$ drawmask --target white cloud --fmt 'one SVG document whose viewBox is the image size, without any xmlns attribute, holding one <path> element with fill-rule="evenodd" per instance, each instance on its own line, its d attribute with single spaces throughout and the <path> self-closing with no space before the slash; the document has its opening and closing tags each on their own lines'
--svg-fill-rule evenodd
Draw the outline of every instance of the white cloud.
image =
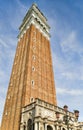
<svg viewBox="0 0 83 130">
<path fill-rule="evenodd" d="M 72 53 L 70 52 L 77 53 L 79 56 L 83 54 L 83 49 L 78 39 L 78 36 L 76 31 L 72 30 L 73 31 L 69 31 L 71 32 L 67 34 L 66 37 L 62 38 L 61 45 L 63 52 L 68 53 Z"/>
<path fill-rule="evenodd" d="M 8 47 L 4 40 L 0 38 L 0 46 Z"/>
<path fill-rule="evenodd" d="M 0 68 L 0 83 L 3 83 L 6 81 L 7 76 L 5 71 Z M 5 78 L 5 81 L 4 80 Z M 0 85 L 1 85 L 2 84 L 0 84 Z"/>
<path fill-rule="evenodd" d="M 63 94 L 70 96 L 82 96 L 83 94 L 83 89 L 79 90 L 80 89 L 68 89 L 67 87 L 65 88 L 58 88 L 57 86 L 57 94 L 61 95 L 65 95 Z"/>
<path fill-rule="evenodd" d="M 57 98 L 58 105 L 62 107 L 66 104 L 69 106 L 69 110 L 72 111 L 72 109 L 78 109 L 80 112 L 80 120 L 83 120 L 82 113 L 82 109 L 80 108 L 83 108 L 82 102 L 83 96 L 83 87 L 82 89 L 83 83 L 83 45 L 78 37 L 78 30 L 72 30 L 69 28 L 64 29 L 67 31 L 62 30 L 61 25 L 60 27 L 56 25 L 55 24 L 56 28 L 55 32 L 57 33 L 53 36 L 54 40 L 52 38 L 52 48 L 53 64 L 55 79 L 56 88 Z M 59 23 L 54 23 L 57 24 Z M 53 32 L 54 34 L 54 29 Z M 77 58 L 78 56 L 78 60 Z"/>
<path fill-rule="evenodd" d="M 17 30 L 21 23 L 22 23 L 23 17 L 27 11 L 28 7 L 26 7 L 26 6 L 22 4 L 20 0 L 15 0 L 17 4 L 15 5 L 17 5 L 16 9 L 13 8 L 12 12 L 10 14 L 10 24 L 13 29 L 17 31 Z M 11 20 L 12 15 L 13 13 L 13 18 Z"/>
<path fill-rule="evenodd" d="M 67 36 L 63 39 L 62 44 L 61 42 L 62 47 L 67 46 L 70 50 L 74 50 L 75 49 L 76 39 L 76 32 L 75 31 L 71 31 L 68 35 L 69 36 Z"/>
<path fill-rule="evenodd" d="M 64 31 L 62 36 L 61 34 L 59 37 L 60 40 L 61 38 L 60 42 L 55 44 L 55 47 L 53 44 L 52 56 L 53 54 L 53 63 L 55 74 L 55 80 L 56 78 L 56 74 L 59 74 L 59 78 L 61 77 L 62 79 L 62 77 L 66 79 L 73 80 L 83 80 L 83 49 L 81 44 L 77 37 L 77 33 L 75 31 L 71 31 L 69 32 L 69 30 L 67 34 L 66 32 L 66 36 Z M 59 44 L 59 46 L 56 46 L 56 44 Z M 78 55 L 78 60 L 77 58 Z M 58 48 L 58 52 L 57 50 Z"/>
<path fill-rule="evenodd" d="M 75 71 L 77 72 L 70 71 L 68 72 L 69 71 L 65 72 L 67 71 L 61 73 L 62 76 L 67 79 L 74 80 L 83 80 L 83 74 L 80 69 L 80 72 Z"/>
</svg>

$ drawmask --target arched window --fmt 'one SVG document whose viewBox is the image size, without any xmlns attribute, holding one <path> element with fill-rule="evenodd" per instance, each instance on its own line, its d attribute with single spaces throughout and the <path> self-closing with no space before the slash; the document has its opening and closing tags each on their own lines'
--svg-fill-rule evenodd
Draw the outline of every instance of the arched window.
<svg viewBox="0 0 83 130">
<path fill-rule="evenodd" d="M 26 127 L 25 124 L 23 130 L 26 130 Z"/>
<path fill-rule="evenodd" d="M 47 130 L 53 130 L 53 129 L 49 124 L 47 127 Z"/>
<path fill-rule="evenodd" d="M 31 119 L 29 119 L 27 125 L 28 123 L 27 128 L 27 130 L 34 130 L 34 124 Z"/>
<path fill-rule="evenodd" d="M 32 130 L 32 120 L 30 119 L 29 118 L 28 123 L 27 128 L 28 126 L 27 130 Z"/>
<path fill-rule="evenodd" d="M 62 130 L 67 130 L 64 128 L 62 128 Z"/>
</svg>

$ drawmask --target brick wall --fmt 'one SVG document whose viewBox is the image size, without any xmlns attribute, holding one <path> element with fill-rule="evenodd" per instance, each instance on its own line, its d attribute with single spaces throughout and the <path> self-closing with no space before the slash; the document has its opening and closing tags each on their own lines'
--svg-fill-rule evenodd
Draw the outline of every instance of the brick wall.
<svg viewBox="0 0 83 130">
<path fill-rule="evenodd" d="M 20 126 L 21 111 L 24 106 L 29 104 L 31 102 L 31 98 L 36 99 L 34 98 L 38 98 L 52 104 L 56 105 L 56 97 L 54 81 L 53 73 L 52 62 L 50 47 L 50 43 L 42 33 L 37 29 L 36 29 L 34 25 L 31 25 L 30 27 L 23 36 L 18 43 L 17 47 L 14 61 L 11 75 L 8 89 L 4 111 L 2 121 L 2 130 L 18 130 Z"/>
</svg>

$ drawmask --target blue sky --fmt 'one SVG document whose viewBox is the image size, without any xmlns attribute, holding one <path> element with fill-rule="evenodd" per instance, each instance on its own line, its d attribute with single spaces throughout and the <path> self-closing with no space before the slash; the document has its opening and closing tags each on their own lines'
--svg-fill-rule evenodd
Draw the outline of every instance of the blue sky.
<svg viewBox="0 0 83 130">
<path fill-rule="evenodd" d="M 29 8 L 32 4 L 33 2 L 37 3 L 38 6 L 48 19 L 48 22 L 51 27 L 50 34 L 51 32 L 51 46 L 53 62 L 56 89 L 57 93 L 57 98 L 58 106 L 63 107 L 65 104 L 69 106 L 69 110 L 72 111 L 76 109 L 80 110 L 80 115 L 79 120 L 83 122 L 83 69 L 83 19 L 83 0 L 4 0 L 6 1 L 0 0 L 0 121 L 1 119 L 3 110 L 9 81 L 10 76 L 16 48 L 17 42 L 17 36 L 19 32 L 19 30 L 18 29 L 22 21 L 22 20 Z"/>
</svg>

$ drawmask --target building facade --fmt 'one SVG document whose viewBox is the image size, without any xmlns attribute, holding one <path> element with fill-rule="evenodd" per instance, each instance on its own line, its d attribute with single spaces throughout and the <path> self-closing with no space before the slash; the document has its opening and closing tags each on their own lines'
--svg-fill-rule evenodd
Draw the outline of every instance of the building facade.
<svg viewBox="0 0 83 130">
<path fill-rule="evenodd" d="M 72 113 L 67 110 L 58 107 L 57 104 L 56 93 L 54 81 L 53 69 L 52 64 L 52 60 L 50 46 L 50 34 L 49 32 L 50 28 L 47 22 L 47 20 L 43 13 L 40 11 L 36 4 L 33 4 L 29 10 L 24 18 L 22 23 L 19 29 L 18 42 L 15 57 L 11 75 L 7 94 L 2 120 L 1 130 L 68 130 L 81 130 L 82 122 L 80 125 L 77 121 L 79 111 L 75 111 L 75 113 Z"/>
<path fill-rule="evenodd" d="M 68 108 L 65 104 L 64 108 L 60 108 L 60 107 L 54 105 L 39 99 L 36 99 L 35 102 L 32 103 L 28 105 L 23 108 L 22 109 L 22 114 L 21 119 L 20 130 L 83 130 L 83 122 L 78 122 L 79 111 L 75 110 L 75 112 L 73 113 L 69 111 L 68 112 Z"/>
</svg>

